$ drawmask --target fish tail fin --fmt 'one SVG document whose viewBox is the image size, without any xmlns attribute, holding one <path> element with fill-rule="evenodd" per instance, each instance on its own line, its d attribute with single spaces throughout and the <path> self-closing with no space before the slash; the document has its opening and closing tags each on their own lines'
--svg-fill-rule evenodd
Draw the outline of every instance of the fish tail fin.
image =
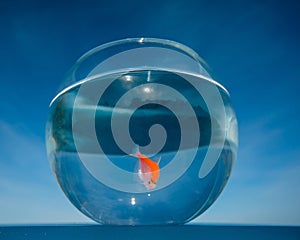
<svg viewBox="0 0 300 240">
<path fill-rule="evenodd" d="M 140 150 L 139 145 L 135 144 L 135 145 L 132 152 L 134 153 L 132 154 L 136 154 L 140 152 Z"/>
<path fill-rule="evenodd" d="M 131 154 L 130 155 L 130 156 L 135 157 L 137 157 L 137 153 L 140 153 L 139 149 L 139 145 L 135 144 L 135 146 L 134 146 Z"/>
</svg>

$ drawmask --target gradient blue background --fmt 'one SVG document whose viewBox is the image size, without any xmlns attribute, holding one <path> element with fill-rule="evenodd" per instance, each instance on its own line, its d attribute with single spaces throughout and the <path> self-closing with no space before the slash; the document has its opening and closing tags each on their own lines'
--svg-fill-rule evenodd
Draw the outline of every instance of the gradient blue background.
<svg viewBox="0 0 300 240">
<path fill-rule="evenodd" d="M 300 159 L 299 136 L 300 111 L 299 107 L 300 75 L 300 30 L 300 5 L 295 1 L 169 1 L 97 1 L 68 1 L 57 3 L 53 1 L 15 1 L 1 0 L 0 5 L 0 207 L 0 224 L 30 223 L 87 222 L 91 221 L 72 206 L 59 188 L 52 173 L 45 153 L 44 132 L 49 103 L 54 96 L 65 74 L 78 57 L 95 46 L 114 40 L 130 37 L 153 37 L 171 39 L 182 43 L 192 48 L 206 60 L 219 80 L 229 90 L 238 117 L 239 125 L 240 147 L 233 173 L 224 191 L 212 207 L 195 221 L 197 222 L 212 223 L 239 223 L 264 224 L 300 225 Z"/>
</svg>

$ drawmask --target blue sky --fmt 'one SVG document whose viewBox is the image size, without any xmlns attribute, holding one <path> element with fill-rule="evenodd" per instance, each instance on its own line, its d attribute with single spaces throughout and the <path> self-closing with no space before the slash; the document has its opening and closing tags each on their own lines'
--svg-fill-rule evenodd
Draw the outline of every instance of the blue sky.
<svg viewBox="0 0 300 240">
<path fill-rule="evenodd" d="M 300 50 L 300 34 L 298 30 L 300 19 L 300 5 L 293 1 L 168 1 L 128 1 L 124 4 L 116 1 L 80 1 L 66 2 L 44 1 L 0 1 L 0 8 L 0 140 L 0 224 L 23 223 L 86 222 L 90 221 L 71 205 L 58 186 L 53 176 L 46 156 L 44 138 L 48 107 L 67 71 L 82 54 L 94 47 L 109 41 L 130 37 L 153 37 L 171 39 L 182 43 L 192 48 L 206 60 L 219 80 L 229 90 L 238 117 L 240 143 L 238 157 L 231 177 L 224 191 L 212 207 L 194 221 L 209 223 L 232 223 L 265 224 L 300 225 L 300 150 L 298 141 L 300 116 L 299 106 L 300 76 L 299 58 Z"/>
</svg>

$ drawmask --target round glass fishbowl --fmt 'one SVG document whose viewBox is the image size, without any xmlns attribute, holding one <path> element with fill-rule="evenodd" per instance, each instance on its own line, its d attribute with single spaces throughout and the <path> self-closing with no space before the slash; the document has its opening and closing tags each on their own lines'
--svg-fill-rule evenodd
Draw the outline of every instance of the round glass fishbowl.
<svg viewBox="0 0 300 240">
<path fill-rule="evenodd" d="M 80 211 L 101 224 L 128 225 L 179 224 L 188 222 L 203 213 L 217 198 L 223 189 L 230 175 L 237 151 L 237 121 L 227 90 L 211 76 L 205 63 L 193 50 L 179 43 L 167 40 L 148 38 L 131 38 L 108 43 L 95 48 L 83 55 L 71 69 L 58 92 L 50 103 L 49 116 L 46 128 L 47 154 L 58 183 L 68 198 Z"/>
</svg>

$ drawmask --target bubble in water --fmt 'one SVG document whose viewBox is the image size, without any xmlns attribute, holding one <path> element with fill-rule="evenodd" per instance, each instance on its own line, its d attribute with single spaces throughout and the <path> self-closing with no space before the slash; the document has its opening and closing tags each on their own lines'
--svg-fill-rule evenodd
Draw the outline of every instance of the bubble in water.
<svg viewBox="0 0 300 240">
<path fill-rule="evenodd" d="M 230 102 L 230 96 L 223 86 L 212 79 L 205 64 L 194 51 L 181 44 L 167 40 L 142 38 L 121 40 L 103 45 L 88 52 L 79 59 L 69 73 L 68 77 L 50 105 L 49 117 L 46 129 L 47 153 L 57 180 L 69 200 L 83 213 L 98 222 L 105 224 L 143 225 L 148 224 L 173 224 L 184 223 L 193 219 L 201 214 L 216 200 L 228 180 L 237 151 L 237 123 L 234 111 Z"/>
</svg>

